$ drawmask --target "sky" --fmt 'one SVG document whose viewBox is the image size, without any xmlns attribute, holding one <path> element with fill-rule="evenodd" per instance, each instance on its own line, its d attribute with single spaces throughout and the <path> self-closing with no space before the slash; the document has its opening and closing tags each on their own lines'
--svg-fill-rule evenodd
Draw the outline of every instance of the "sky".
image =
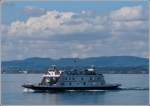
<svg viewBox="0 0 150 106">
<path fill-rule="evenodd" d="M 88 57 L 111 56 L 129 56 L 148 57 L 148 1 L 140 1 L 136 2 L 126 1 L 121 2 L 117 1 L 70 1 L 50 1 L 46 0 L 42 1 L 15 1 L 11 0 L 13 1 L 2 2 L 1 9 L 1 22 L 0 26 L 1 34 L 1 56 L 2 60 L 14 60 L 23 59 L 31 57 L 45 57 L 57 59 L 60 58 L 70 58 L 75 57 L 84 58 Z"/>
</svg>

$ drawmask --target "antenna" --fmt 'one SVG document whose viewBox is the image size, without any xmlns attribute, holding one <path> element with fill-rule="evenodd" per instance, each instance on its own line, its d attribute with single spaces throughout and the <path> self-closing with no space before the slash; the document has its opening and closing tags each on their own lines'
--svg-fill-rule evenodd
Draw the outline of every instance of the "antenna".
<svg viewBox="0 0 150 106">
<path fill-rule="evenodd" d="M 77 59 L 79 58 L 75 57 L 73 61 L 74 63 L 74 70 L 76 70 L 77 64 Z"/>
</svg>

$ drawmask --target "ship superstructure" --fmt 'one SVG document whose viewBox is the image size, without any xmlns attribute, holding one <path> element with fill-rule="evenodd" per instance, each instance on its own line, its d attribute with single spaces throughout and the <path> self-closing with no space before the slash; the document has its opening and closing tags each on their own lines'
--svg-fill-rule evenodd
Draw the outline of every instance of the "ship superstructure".
<svg viewBox="0 0 150 106">
<path fill-rule="evenodd" d="M 35 90 L 53 90 L 57 91 L 72 90 L 103 90 L 116 89 L 121 85 L 119 84 L 108 84 L 105 82 L 103 74 L 98 73 L 95 69 L 94 67 L 87 69 L 83 70 L 79 70 L 75 69 L 71 71 L 65 71 L 57 69 L 56 66 L 52 66 L 54 67 L 50 69 L 43 75 L 42 81 L 37 85 L 29 85 L 27 84 L 23 85 L 23 87 L 28 88 Z"/>
</svg>

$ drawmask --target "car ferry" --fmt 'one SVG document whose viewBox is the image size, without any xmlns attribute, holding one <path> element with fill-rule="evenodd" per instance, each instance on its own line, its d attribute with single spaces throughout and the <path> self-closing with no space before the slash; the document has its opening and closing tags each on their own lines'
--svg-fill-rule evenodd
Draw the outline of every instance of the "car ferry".
<svg viewBox="0 0 150 106">
<path fill-rule="evenodd" d="M 87 69 L 83 70 L 79 70 L 75 69 L 71 71 L 67 71 L 59 70 L 56 66 L 52 66 L 54 67 L 50 69 L 43 75 L 42 80 L 39 84 L 26 84 L 22 85 L 22 87 L 30 89 L 37 91 L 58 91 L 75 90 L 110 90 L 119 89 L 119 86 L 121 86 L 121 84 L 107 84 L 105 81 L 103 74 L 98 73 L 95 69 L 94 67 Z"/>
</svg>

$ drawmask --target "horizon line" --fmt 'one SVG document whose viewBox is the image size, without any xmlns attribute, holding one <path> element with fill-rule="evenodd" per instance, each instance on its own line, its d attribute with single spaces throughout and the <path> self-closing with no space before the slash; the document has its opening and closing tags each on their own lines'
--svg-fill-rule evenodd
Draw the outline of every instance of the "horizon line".
<svg viewBox="0 0 150 106">
<path fill-rule="evenodd" d="M 14 59 L 10 60 L 12 59 L 8 60 L 1 60 L 1 62 L 15 61 L 19 61 L 33 58 L 40 58 L 45 59 L 43 58 L 48 59 L 56 60 L 65 59 L 81 59 L 94 58 L 107 57 L 135 57 L 139 58 L 148 59 L 149 61 L 149 57 L 133 56 L 131 55 L 114 55 L 110 56 L 97 56 L 83 57 L 62 57 L 58 58 L 46 57 L 37 57 L 39 56 L 32 57 L 28 57 L 20 59 Z"/>
</svg>

